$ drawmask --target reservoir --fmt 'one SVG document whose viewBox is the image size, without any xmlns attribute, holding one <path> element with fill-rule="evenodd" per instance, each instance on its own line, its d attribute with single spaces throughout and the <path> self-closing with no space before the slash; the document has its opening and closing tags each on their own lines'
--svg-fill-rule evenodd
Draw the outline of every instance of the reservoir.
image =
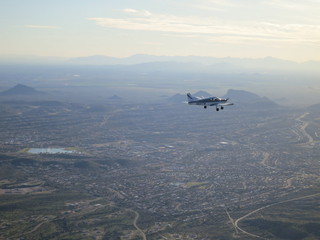
<svg viewBox="0 0 320 240">
<path fill-rule="evenodd" d="M 31 148 L 26 152 L 34 154 L 57 154 L 62 153 L 69 154 L 74 153 L 77 151 L 71 150 L 67 150 L 64 148 Z"/>
</svg>

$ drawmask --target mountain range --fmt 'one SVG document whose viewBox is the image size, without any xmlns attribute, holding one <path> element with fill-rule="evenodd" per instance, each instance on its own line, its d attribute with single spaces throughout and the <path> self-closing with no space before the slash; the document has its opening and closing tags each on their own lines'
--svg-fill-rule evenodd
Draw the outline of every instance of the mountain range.
<svg viewBox="0 0 320 240">
<path fill-rule="evenodd" d="M 44 92 L 40 91 L 28 86 L 22 84 L 18 84 L 13 87 L 5 91 L 0 92 L 0 96 L 7 97 L 17 97 L 21 100 L 24 95 L 26 98 L 25 100 L 30 99 L 30 97 L 42 97 L 37 100 L 42 101 L 52 100 L 52 96 Z M 235 101 L 241 104 L 251 104 L 257 102 L 261 104 L 267 104 L 271 106 L 276 106 L 276 104 L 268 99 L 260 97 L 256 94 L 247 91 L 241 90 L 237 90 L 229 89 L 226 95 L 221 96 L 225 98 L 230 98 L 230 100 Z M 174 103 L 180 103 L 186 101 L 186 94 L 177 93 L 177 94 L 167 98 L 168 101 Z M 205 91 L 199 91 L 193 94 L 194 96 L 201 97 L 209 97 L 213 95 Z M 108 99 L 115 100 L 121 100 L 122 98 L 116 95 L 114 95 Z"/>
<path fill-rule="evenodd" d="M 110 65 L 114 66 L 119 65 L 134 65 L 135 68 L 138 67 L 149 69 L 149 68 L 169 70 L 172 69 L 182 69 L 206 71 L 210 70 L 212 71 L 216 70 L 225 71 L 239 71 L 246 69 L 286 70 L 297 71 L 295 70 L 311 71 L 315 71 L 319 72 L 320 66 L 320 62 L 314 61 L 303 62 L 301 63 L 269 57 L 257 59 L 245 58 L 230 58 L 232 57 L 221 58 L 202 56 L 161 56 L 139 54 L 123 58 L 117 58 L 108 56 L 100 55 L 71 58 L 45 57 L 29 56 L 0 56 L 0 64 L 48 64 L 71 65 Z"/>
</svg>

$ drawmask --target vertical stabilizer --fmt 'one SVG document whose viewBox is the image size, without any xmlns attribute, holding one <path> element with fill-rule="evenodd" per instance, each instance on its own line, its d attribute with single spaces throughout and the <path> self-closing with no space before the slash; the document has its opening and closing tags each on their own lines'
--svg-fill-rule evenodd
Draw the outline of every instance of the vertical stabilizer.
<svg viewBox="0 0 320 240">
<path fill-rule="evenodd" d="M 197 100 L 189 93 L 187 93 L 187 96 L 188 102 L 193 102 L 191 101 Z"/>
</svg>

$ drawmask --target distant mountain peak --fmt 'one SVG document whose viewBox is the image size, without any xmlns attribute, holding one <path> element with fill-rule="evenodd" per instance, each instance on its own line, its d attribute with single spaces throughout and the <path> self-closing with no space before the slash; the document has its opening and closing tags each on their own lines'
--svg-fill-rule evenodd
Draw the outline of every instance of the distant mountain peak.
<svg viewBox="0 0 320 240">
<path fill-rule="evenodd" d="M 186 101 L 186 95 L 184 94 L 180 94 L 178 93 L 168 98 L 168 101 L 173 102 L 180 103 L 184 101 Z"/>
<path fill-rule="evenodd" d="M 31 95 L 40 94 L 44 94 L 43 92 L 35 90 L 34 88 L 21 84 L 18 84 L 13 87 L 3 92 L 2 91 L 2 95 Z"/>
<path fill-rule="evenodd" d="M 241 90 L 229 89 L 226 95 L 222 97 L 228 98 L 237 103 L 244 104 L 247 106 L 258 106 L 262 108 L 274 108 L 279 106 L 274 102 L 265 97 L 260 97 L 260 96 L 256 94 L 245 90 Z"/>
<path fill-rule="evenodd" d="M 114 95 L 108 99 L 115 100 L 121 100 L 122 98 L 117 95 Z"/>
<path fill-rule="evenodd" d="M 243 90 L 239 90 L 229 89 L 226 95 L 224 96 L 237 99 L 252 100 L 261 99 L 259 98 L 261 97 L 256 94 Z"/>
</svg>

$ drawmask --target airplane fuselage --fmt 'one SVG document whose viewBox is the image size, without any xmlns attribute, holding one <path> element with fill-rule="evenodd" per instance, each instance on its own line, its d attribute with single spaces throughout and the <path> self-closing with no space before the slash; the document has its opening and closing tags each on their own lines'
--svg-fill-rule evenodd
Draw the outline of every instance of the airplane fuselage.
<svg viewBox="0 0 320 240">
<path fill-rule="evenodd" d="M 189 101 L 188 104 L 193 105 L 202 105 L 207 106 L 205 105 L 212 106 L 222 104 L 227 102 L 228 100 L 228 99 L 213 97 L 211 98 L 206 98 L 197 100 Z"/>
<path fill-rule="evenodd" d="M 212 97 L 204 98 L 194 97 L 189 93 L 187 94 L 188 104 L 191 105 L 201 105 L 205 107 L 203 108 L 207 108 L 207 106 L 216 106 L 216 110 L 219 111 L 219 106 L 221 110 L 225 108 L 223 107 L 226 106 L 233 105 L 233 103 L 227 103 L 228 99 L 216 97 Z"/>
</svg>

